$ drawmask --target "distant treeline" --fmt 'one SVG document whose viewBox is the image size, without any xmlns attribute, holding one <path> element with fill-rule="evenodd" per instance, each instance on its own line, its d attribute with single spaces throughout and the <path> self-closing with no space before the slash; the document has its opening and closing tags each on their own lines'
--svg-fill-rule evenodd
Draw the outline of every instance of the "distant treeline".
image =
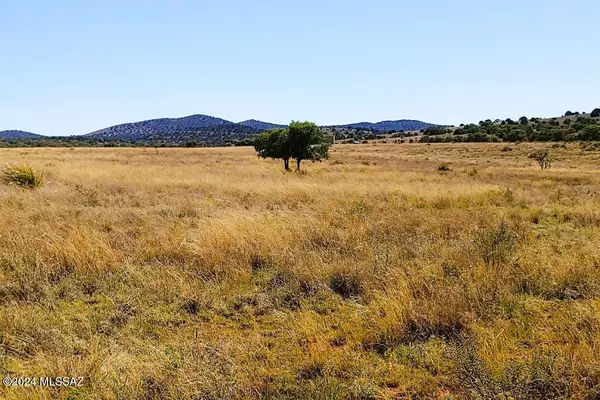
<svg viewBox="0 0 600 400">
<path fill-rule="evenodd" d="M 488 120 L 475 124 L 462 125 L 457 128 L 433 127 L 423 130 L 421 141 L 426 143 L 447 142 L 522 142 L 573 141 L 600 141 L 600 124 L 598 120 L 599 110 L 594 110 L 590 117 L 566 113 L 564 118 L 543 119 L 522 117 L 517 122 L 510 119 L 493 121 Z"/>
<path fill-rule="evenodd" d="M 185 140 L 132 140 L 118 139 L 110 140 L 87 137 L 45 137 L 43 138 L 13 139 L 8 139 L 0 140 L 0 148 L 31 147 L 211 147 L 234 146 L 253 146 L 253 139 L 211 141 Z"/>
<path fill-rule="evenodd" d="M 427 143 L 452 142 L 501 142 L 600 141 L 600 109 L 595 109 L 591 114 L 584 114 L 568 112 L 562 117 L 546 119 L 521 117 L 517 122 L 510 119 L 502 120 L 487 120 L 474 124 L 461 125 L 460 127 L 432 126 L 422 130 L 420 142 Z M 158 135 L 142 139 L 128 138 L 112 139 L 89 136 L 51 137 L 11 139 L 0 139 L 0 148 L 15 147 L 211 147 L 234 146 L 254 146 L 254 136 L 233 135 L 222 132 L 205 132 L 201 135 L 195 132 L 195 138 L 190 138 L 187 131 L 164 136 Z M 370 140 L 402 139 L 415 136 L 414 132 L 395 131 L 379 132 L 371 128 L 335 127 L 322 127 L 322 132 L 335 136 L 337 143 L 361 143 Z"/>
</svg>

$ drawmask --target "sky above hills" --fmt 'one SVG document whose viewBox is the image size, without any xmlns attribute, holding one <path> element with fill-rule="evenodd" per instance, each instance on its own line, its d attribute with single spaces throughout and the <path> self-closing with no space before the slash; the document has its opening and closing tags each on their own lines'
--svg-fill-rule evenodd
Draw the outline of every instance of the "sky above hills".
<svg viewBox="0 0 600 400">
<path fill-rule="evenodd" d="M 236 121 L 253 118 L 276 123 L 287 123 L 292 119 L 312 120 L 322 125 L 407 118 L 442 124 L 457 124 L 489 118 L 517 118 L 521 116 L 557 116 L 568 110 L 587 111 L 600 106 L 599 2 L 591 0 L 472 1 L 322 0 L 289 1 L 151 1 L 62 1 L 0 1 L 0 129 L 18 129 L 49 135 L 83 134 L 120 123 L 201 113 Z"/>
</svg>

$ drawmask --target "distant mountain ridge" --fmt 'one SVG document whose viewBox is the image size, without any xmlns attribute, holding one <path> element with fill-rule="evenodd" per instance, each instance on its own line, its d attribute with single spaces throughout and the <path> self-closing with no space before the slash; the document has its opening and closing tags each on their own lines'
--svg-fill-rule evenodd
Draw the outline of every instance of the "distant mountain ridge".
<svg viewBox="0 0 600 400">
<path fill-rule="evenodd" d="M 193 142 L 211 144 L 244 141 L 264 131 L 276 128 L 285 128 L 287 125 L 273 123 L 252 119 L 236 123 L 220 118 L 199 114 L 176 118 L 160 118 L 115 125 L 82 135 L 77 135 L 72 137 L 88 138 L 98 140 L 153 141 L 184 142 Z M 414 120 L 396 120 L 398 121 L 363 122 L 341 125 L 327 126 L 331 127 L 378 132 L 389 132 L 421 130 L 436 125 Z M 13 140 L 43 138 L 47 136 L 16 130 L 0 131 L 0 139 Z"/>
<path fill-rule="evenodd" d="M 408 120 L 404 119 L 402 120 L 391 120 L 381 121 L 376 123 L 366 122 L 362 122 L 343 125 L 345 127 L 360 129 L 372 129 L 372 130 L 385 132 L 392 131 L 415 131 L 428 128 L 433 126 L 437 126 L 439 125 L 424 122 L 416 120 Z"/>
<path fill-rule="evenodd" d="M 238 123 L 244 125 L 245 125 L 257 130 L 261 131 L 279 128 L 284 128 L 288 126 L 286 125 L 276 124 L 267 122 L 259 121 L 260 120 L 250 119 L 252 120 L 248 120 L 244 121 Z"/>
<path fill-rule="evenodd" d="M 138 122 L 121 124 L 106 128 L 87 134 L 86 136 L 109 139 L 142 139 L 156 136 L 198 132 L 210 129 L 222 132 L 234 132 L 240 130 L 238 124 L 219 118 L 205 115 L 196 114 L 185 117 L 177 118 L 164 118 L 148 120 Z"/>
<path fill-rule="evenodd" d="M 237 123 L 219 118 L 199 114 L 178 118 L 162 118 L 117 125 L 92 132 L 85 136 L 107 139 L 122 139 L 133 140 L 169 138 L 168 139 L 185 137 L 192 139 L 206 140 L 215 137 L 225 138 L 228 134 L 233 138 L 241 139 L 245 135 L 250 136 L 274 128 L 283 128 L 288 125 L 278 124 L 252 119 Z M 405 131 L 425 129 L 437 125 L 414 120 L 398 120 L 396 121 L 383 121 L 375 123 L 365 122 L 334 126 L 355 129 L 365 129 L 384 132 L 395 131 Z"/>
<path fill-rule="evenodd" d="M 0 131 L 0 139 L 24 139 L 41 138 L 44 136 L 33 133 L 19 130 L 3 130 L 5 131 Z"/>
</svg>

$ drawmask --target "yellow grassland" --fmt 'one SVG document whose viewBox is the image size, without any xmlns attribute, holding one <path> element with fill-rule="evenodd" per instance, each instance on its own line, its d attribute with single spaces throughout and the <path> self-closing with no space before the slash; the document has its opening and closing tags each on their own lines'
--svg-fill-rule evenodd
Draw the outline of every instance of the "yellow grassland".
<svg viewBox="0 0 600 400">
<path fill-rule="evenodd" d="M 0 371 L 2 376 L 85 376 L 83 388 L 0 388 L 1 399 L 210 399 L 577 398 L 598 398 L 600 391 L 600 151 L 585 151 L 575 144 L 553 148 L 545 144 L 372 144 L 333 146 L 328 161 L 303 165 L 304 173 L 284 173 L 281 162 L 258 159 L 252 148 L 160 149 L 125 148 L 1 149 L 0 163 L 26 163 L 44 173 L 44 186 L 31 190 L 0 184 Z M 555 159 L 551 169 L 544 171 L 526 155 L 539 147 L 549 148 Z M 449 172 L 437 171 L 441 163 L 449 164 Z"/>
</svg>

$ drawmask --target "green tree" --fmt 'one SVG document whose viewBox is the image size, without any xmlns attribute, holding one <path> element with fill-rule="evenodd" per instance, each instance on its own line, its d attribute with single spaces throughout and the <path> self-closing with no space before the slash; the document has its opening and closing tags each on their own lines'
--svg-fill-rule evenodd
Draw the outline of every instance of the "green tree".
<svg viewBox="0 0 600 400">
<path fill-rule="evenodd" d="M 589 140 L 596 141 L 600 140 L 600 125 L 595 124 L 591 124 L 586 126 L 579 132 L 579 139 L 588 141 Z"/>
<path fill-rule="evenodd" d="M 274 129 L 263 133 L 256 137 L 254 141 L 254 147 L 257 152 L 259 157 L 263 158 L 282 159 L 284 163 L 284 169 L 289 171 L 289 161 L 292 156 L 289 144 L 289 137 L 287 129 Z"/>
<path fill-rule="evenodd" d="M 600 108 L 598 108 L 594 109 L 591 113 L 591 117 L 596 118 L 596 117 L 600 117 Z"/>
<path fill-rule="evenodd" d="M 510 142 L 514 142 L 525 141 L 527 138 L 527 133 L 522 129 L 511 129 L 505 134 L 504 139 L 505 140 Z"/>
<path fill-rule="evenodd" d="M 328 151 L 329 145 L 320 129 L 316 124 L 309 122 L 292 121 L 289 126 L 288 133 L 289 146 L 291 154 L 291 158 L 295 159 L 297 164 L 297 168 L 299 171 L 302 160 L 320 161 L 329 157 Z"/>
<path fill-rule="evenodd" d="M 321 130 L 316 124 L 309 122 L 300 122 L 292 121 L 287 129 L 277 129 L 265 132 L 257 137 L 254 142 L 254 147 L 257 152 L 259 157 L 264 158 L 283 159 L 284 163 L 284 168 L 289 171 L 289 159 L 295 159 L 299 171 L 302 160 L 320 161 L 329 157 L 328 150 L 330 144 L 325 138 Z"/>
<path fill-rule="evenodd" d="M 431 126 L 433 127 L 429 127 L 423 131 L 423 134 L 428 136 L 435 135 L 443 135 L 447 133 L 447 129 L 445 127 L 439 126 Z"/>
</svg>

